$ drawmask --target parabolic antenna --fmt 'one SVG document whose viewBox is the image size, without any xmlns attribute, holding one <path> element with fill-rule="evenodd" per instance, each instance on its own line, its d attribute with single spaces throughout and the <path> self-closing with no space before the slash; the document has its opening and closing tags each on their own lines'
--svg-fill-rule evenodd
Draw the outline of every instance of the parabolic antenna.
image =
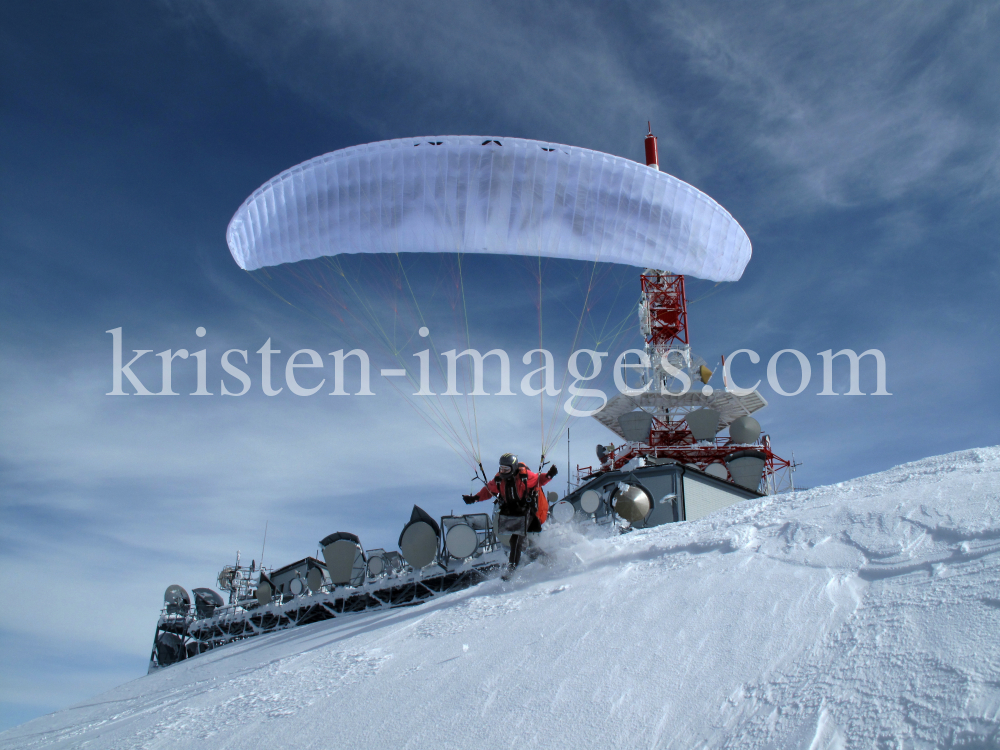
<svg viewBox="0 0 1000 750">
<path fill-rule="evenodd" d="M 411 518 L 401 533 L 398 544 L 404 558 L 413 568 L 422 568 L 433 562 L 437 555 L 439 545 L 440 529 L 436 521 L 422 509 L 415 505 L 411 514 Z"/>
<path fill-rule="evenodd" d="M 725 465 L 719 462 L 713 462 L 704 469 L 705 473 L 723 480 L 728 479 L 729 473 Z"/>
<path fill-rule="evenodd" d="M 183 640 L 176 635 L 168 632 L 163 632 L 156 638 L 156 654 L 158 663 L 162 666 L 167 666 L 183 659 L 186 655 Z"/>
<path fill-rule="evenodd" d="M 166 606 L 166 610 L 168 614 L 187 614 L 189 610 L 191 600 L 187 591 L 182 587 L 178 585 L 169 585 L 165 591 L 164 596 L 164 602 Z"/>
<path fill-rule="evenodd" d="M 270 583 L 266 581 L 262 581 L 258 586 L 256 596 L 259 604 L 264 605 L 269 603 L 273 594 L 273 590 Z"/>
<path fill-rule="evenodd" d="M 649 439 L 652 422 L 652 414 L 642 411 L 634 411 L 622 415 L 618 417 L 618 422 L 621 428 L 623 434 L 628 441 L 646 443 Z"/>
<path fill-rule="evenodd" d="M 574 517 L 575 513 L 575 509 L 571 502 L 563 500 L 553 504 L 550 513 L 552 519 L 558 523 L 569 523 Z"/>
<path fill-rule="evenodd" d="M 236 575 L 236 569 L 230 565 L 225 565 L 218 575 L 217 582 L 221 589 L 225 591 L 231 591 L 234 587 L 234 583 Z"/>
<path fill-rule="evenodd" d="M 346 532 L 337 532 L 324 538 L 320 543 L 331 581 L 334 585 L 359 585 L 363 580 L 366 563 L 359 539 L 356 535 Z"/>
<path fill-rule="evenodd" d="M 731 442 L 738 444 L 754 444 L 760 436 L 761 430 L 759 422 L 751 416 L 747 415 L 734 420 L 729 426 Z"/>
<path fill-rule="evenodd" d="M 322 572 L 317 568 L 311 568 L 308 572 L 306 579 L 306 582 L 310 590 L 315 593 L 320 590 L 324 582 L 324 578 Z"/>
<path fill-rule="evenodd" d="M 453 557 L 459 559 L 464 559 L 472 556 L 476 551 L 478 547 L 478 538 L 475 530 L 469 525 L 465 523 L 458 523 L 451 526 L 448 530 L 446 536 L 446 545 L 448 553 Z"/>
<path fill-rule="evenodd" d="M 385 549 L 380 548 L 376 548 L 367 551 L 367 561 L 366 570 L 369 578 L 377 578 L 388 572 L 388 566 Z"/>
<path fill-rule="evenodd" d="M 714 439 L 720 428 L 720 415 L 718 411 L 707 408 L 702 408 L 690 412 L 686 415 L 685 420 L 695 440 L 700 441 L 706 441 Z"/>
<path fill-rule="evenodd" d="M 767 455 L 761 451 L 752 449 L 736 452 L 726 457 L 726 464 L 735 483 L 754 491 L 758 490 L 763 476 Z"/>
<path fill-rule="evenodd" d="M 475 136 L 435 136 L 384 141 L 331 152 L 286 170 L 256 190 L 233 216 L 227 230 L 227 243 L 238 266 L 247 270 L 344 253 L 440 252 L 509 254 L 617 263 L 644 268 L 659 268 L 714 281 L 736 281 L 751 258 L 751 244 L 745 232 L 726 210 L 699 190 L 668 174 L 627 159 L 581 148 L 525 139 Z"/>
<path fill-rule="evenodd" d="M 596 490 L 587 490 L 580 496 L 580 506 L 584 513 L 595 513 L 600 506 L 601 500 L 601 496 Z"/>
<path fill-rule="evenodd" d="M 262 572 L 261 572 L 256 592 L 256 596 L 258 603 L 262 606 L 269 604 L 274 593 L 274 588 L 268 577 Z"/>
<path fill-rule="evenodd" d="M 380 554 L 376 555 L 372 555 L 368 556 L 367 569 L 368 576 L 372 578 L 377 578 L 385 572 L 386 567 L 384 557 Z"/>
<path fill-rule="evenodd" d="M 616 490 L 614 508 L 619 516 L 633 524 L 641 523 L 652 508 L 652 501 L 648 494 L 639 487 L 633 485 L 624 490 Z"/>
<path fill-rule="evenodd" d="M 404 561 L 400 553 L 395 551 L 387 551 L 384 555 L 387 568 L 391 571 L 401 572 L 404 567 Z"/>
<path fill-rule="evenodd" d="M 198 617 L 203 618 L 212 617 L 216 609 L 225 605 L 225 602 L 220 594 L 209 588 L 195 588 L 191 591 L 194 594 L 196 613 Z"/>
<path fill-rule="evenodd" d="M 720 413 L 719 426 L 730 426 L 735 421 L 767 406 L 767 401 L 756 391 L 740 396 L 725 390 L 718 389 L 707 395 L 698 390 L 690 390 L 683 394 L 648 392 L 634 396 L 622 393 L 610 398 L 607 405 L 593 417 L 613 432 L 624 438 L 625 435 L 618 420 L 620 416 L 631 412 L 637 407 L 660 414 L 670 409 L 672 413 L 686 412 L 705 407 L 712 409 Z"/>
</svg>

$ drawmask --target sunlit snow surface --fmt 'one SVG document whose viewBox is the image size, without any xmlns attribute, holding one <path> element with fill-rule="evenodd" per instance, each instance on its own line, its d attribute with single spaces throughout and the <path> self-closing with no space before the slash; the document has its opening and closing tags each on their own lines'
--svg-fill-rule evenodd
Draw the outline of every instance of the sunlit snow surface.
<svg viewBox="0 0 1000 750">
<path fill-rule="evenodd" d="M 840 485 L 746 502 L 698 521 L 612 537 L 553 527 L 545 531 L 551 564 L 534 563 L 508 584 L 496 580 L 415 608 L 349 616 L 235 644 L 128 683 L 92 700 L 0 734 L 0 747 L 177 748 L 680 748 L 999 747 L 1000 743 L 1000 448 L 987 448 L 928 459 Z"/>
</svg>

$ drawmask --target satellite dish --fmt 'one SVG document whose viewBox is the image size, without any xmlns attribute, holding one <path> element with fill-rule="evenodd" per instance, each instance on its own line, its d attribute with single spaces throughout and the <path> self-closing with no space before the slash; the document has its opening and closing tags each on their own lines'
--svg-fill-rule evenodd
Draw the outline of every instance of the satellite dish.
<svg viewBox="0 0 1000 750">
<path fill-rule="evenodd" d="M 626 440 L 633 442 L 647 443 L 649 439 L 650 431 L 652 423 L 652 414 L 641 411 L 634 411 L 622 415 L 618 417 L 618 423 Z"/>
<path fill-rule="evenodd" d="M 299 576 L 290 581 L 289 585 L 289 589 L 293 595 L 300 596 L 308 593 L 308 587 L 307 582 L 302 580 Z"/>
<path fill-rule="evenodd" d="M 476 551 L 479 545 L 479 541 L 475 529 L 464 523 L 458 523 L 449 528 L 446 535 L 446 547 L 449 555 L 458 559 L 465 559 L 472 556 Z"/>
<path fill-rule="evenodd" d="M 272 585 L 262 572 L 256 593 L 257 602 L 262 606 L 269 604 L 274 593 Z"/>
<path fill-rule="evenodd" d="M 415 505 L 411 514 L 411 518 L 401 533 L 398 544 L 405 560 L 414 568 L 423 568 L 433 562 L 437 555 L 441 531 L 436 521 L 422 509 Z"/>
<path fill-rule="evenodd" d="M 227 565 L 219 572 L 217 580 L 218 584 L 223 591 L 232 591 L 234 587 L 234 583 L 236 575 L 236 570 L 233 566 Z"/>
<path fill-rule="evenodd" d="M 729 425 L 730 441 L 737 444 L 752 444 L 756 442 L 761 433 L 761 428 L 759 422 L 748 414 L 735 420 Z"/>
<path fill-rule="evenodd" d="M 220 594 L 209 588 L 194 588 L 192 591 L 195 601 L 196 615 L 200 618 L 208 618 L 213 617 L 216 609 L 225 605 L 225 602 Z"/>
<path fill-rule="evenodd" d="M 388 566 L 385 555 L 385 549 L 378 548 L 367 551 L 367 561 L 366 570 L 369 578 L 377 578 L 384 574 L 387 570 Z"/>
<path fill-rule="evenodd" d="M 160 666 L 168 666 L 186 658 L 186 651 L 182 639 L 171 633 L 163 632 L 157 637 L 156 644 L 156 650 L 157 660 Z"/>
<path fill-rule="evenodd" d="M 712 409 L 707 409 L 703 408 L 688 413 L 685 418 L 692 435 L 696 441 L 702 441 L 713 440 L 720 428 L 719 422 L 720 418 L 719 412 Z"/>
<path fill-rule="evenodd" d="M 758 491 L 762 479 L 767 457 L 762 451 L 752 450 L 746 450 L 731 454 L 725 459 L 730 473 L 735 483 L 748 489 Z"/>
<path fill-rule="evenodd" d="M 708 465 L 704 470 L 709 475 L 725 480 L 729 478 L 729 473 L 725 465 L 719 462 L 715 462 Z"/>
<path fill-rule="evenodd" d="M 417 521 L 407 524 L 402 533 L 399 542 L 399 546 L 403 556 L 409 564 L 415 568 L 422 568 L 430 564 L 436 558 L 438 545 L 438 536 L 430 525 L 423 521 Z"/>
<path fill-rule="evenodd" d="M 324 582 L 324 578 L 321 571 L 317 568 L 312 568 L 307 572 L 306 582 L 310 590 L 314 593 L 319 592 Z"/>
<path fill-rule="evenodd" d="M 549 491 L 546 496 L 550 506 L 554 505 L 558 500 L 558 494 L 554 491 Z"/>
<path fill-rule="evenodd" d="M 359 539 L 356 535 L 346 532 L 337 532 L 326 537 L 320 542 L 327 568 L 331 581 L 334 585 L 357 585 L 363 581 L 365 570 L 365 559 Z"/>
<path fill-rule="evenodd" d="M 558 523 L 567 523 L 573 520 L 575 513 L 575 509 L 571 502 L 563 500 L 553 504 L 551 508 L 550 514 L 554 521 Z"/>
<path fill-rule="evenodd" d="M 709 381 L 713 373 L 713 371 L 709 369 L 703 364 L 698 367 L 698 374 L 703 384 L 707 384 Z"/>
<path fill-rule="evenodd" d="M 372 578 L 378 578 L 385 572 L 386 566 L 385 559 L 380 555 L 374 555 L 368 557 L 367 568 L 368 576 Z"/>
<path fill-rule="evenodd" d="M 386 565 L 390 572 L 394 571 L 399 572 L 403 570 L 405 562 L 399 552 L 393 551 L 387 551 L 384 556 L 386 563 Z"/>
<path fill-rule="evenodd" d="M 652 507 L 652 499 L 644 490 L 639 487 L 632 485 L 625 490 L 617 489 L 614 495 L 615 500 L 614 507 L 616 513 L 624 519 L 633 524 L 642 522 Z"/>
<path fill-rule="evenodd" d="M 580 496 L 580 506 L 584 513 L 592 514 L 596 512 L 600 506 L 601 502 L 601 495 L 594 490 L 587 490 Z"/>
<path fill-rule="evenodd" d="M 165 591 L 164 596 L 167 614 L 184 615 L 188 614 L 191 601 L 188 592 L 182 587 L 178 585 L 169 585 Z"/>
</svg>

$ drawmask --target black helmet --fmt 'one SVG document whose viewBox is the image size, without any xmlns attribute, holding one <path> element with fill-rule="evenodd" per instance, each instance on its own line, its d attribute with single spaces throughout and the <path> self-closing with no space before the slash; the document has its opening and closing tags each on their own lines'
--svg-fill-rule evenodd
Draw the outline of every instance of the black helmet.
<svg viewBox="0 0 1000 750">
<path fill-rule="evenodd" d="M 499 465 L 499 473 L 503 476 L 510 476 L 514 474 L 518 465 L 518 460 L 516 456 L 510 453 L 506 453 L 500 458 Z"/>
</svg>

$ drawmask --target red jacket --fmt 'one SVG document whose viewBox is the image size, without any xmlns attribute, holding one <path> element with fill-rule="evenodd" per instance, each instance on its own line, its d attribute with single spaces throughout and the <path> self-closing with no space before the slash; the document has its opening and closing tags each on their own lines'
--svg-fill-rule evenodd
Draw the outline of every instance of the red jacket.
<svg viewBox="0 0 1000 750">
<path fill-rule="evenodd" d="M 513 486 L 518 497 L 523 499 L 526 493 L 531 490 L 540 488 L 549 482 L 552 478 L 547 474 L 539 474 L 532 471 L 522 464 L 519 466 L 518 479 Z M 509 480 L 498 475 L 477 493 L 478 501 L 483 501 L 495 496 L 503 497 L 505 488 L 503 485 Z M 544 523 L 547 518 L 548 503 L 544 493 L 539 492 L 538 508 L 536 514 L 540 522 Z M 526 481 L 520 479 L 525 477 Z"/>
</svg>

